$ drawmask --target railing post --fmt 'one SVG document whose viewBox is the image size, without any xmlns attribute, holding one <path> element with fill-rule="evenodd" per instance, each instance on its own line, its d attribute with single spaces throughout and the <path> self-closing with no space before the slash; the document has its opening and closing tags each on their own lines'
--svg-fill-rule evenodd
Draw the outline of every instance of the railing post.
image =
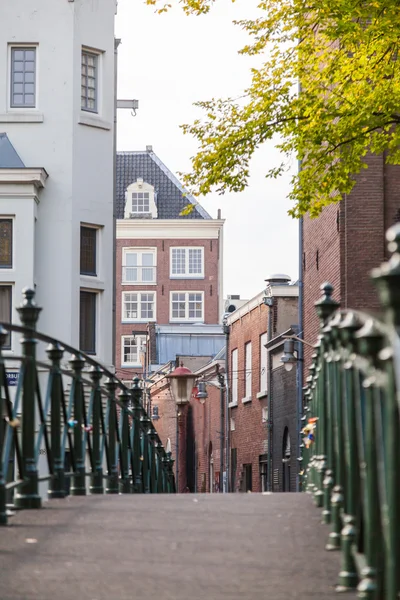
<svg viewBox="0 0 400 600">
<path fill-rule="evenodd" d="M 85 465 L 86 455 L 86 449 L 84 443 L 85 438 L 83 429 L 84 425 L 84 394 L 82 378 L 82 373 L 85 363 L 80 354 L 77 354 L 72 356 L 69 362 L 73 371 L 73 377 L 72 386 L 74 418 L 73 430 L 75 465 L 75 473 L 72 478 L 72 484 L 70 489 L 71 495 L 78 496 L 82 496 L 86 495 L 86 469 Z"/>
<path fill-rule="evenodd" d="M 157 467 L 157 493 L 164 493 L 165 489 L 164 488 L 164 464 L 163 466 L 164 447 L 162 443 L 159 439 L 156 445 Z"/>
<path fill-rule="evenodd" d="M 157 493 L 157 486 L 156 475 L 157 477 L 156 468 L 156 462 L 157 458 L 156 453 L 156 447 L 157 433 L 150 420 L 150 430 L 149 435 L 150 445 L 149 443 L 150 451 L 150 489 L 151 493 Z"/>
<path fill-rule="evenodd" d="M 149 449 L 150 441 L 149 435 L 150 431 L 149 426 L 151 422 L 149 418 L 146 413 L 141 417 L 142 429 L 142 446 L 143 468 L 143 485 L 145 494 L 150 493 L 150 453 Z"/>
<path fill-rule="evenodd" d="M 103 375 L 101 368 L 98 366 L 93 366 L 90 370 L 90 377 L 92 381 L 91 399 L 92 413 L 92 452 L 93 460 L 92 471 L 89 490 L 91 494 L 103 494 L 104 492 L 102 450 L 101 452 L 102 419 L 102 398 L 100 384 L 101 379 Z"/>
<path fill-rule="evenodd" d="M 5 425 L 6 405 L 5 407 L 6 399 L 2 392 L 2 386 L 7 384 L 4 365 L 4 360 L 2 354 L 2 350 L 3 346 L 6 342 L 8 336 L 8 332 L 4 328 L 0 326 L 0 525 L 7 525 L 7 510 L 6 505 L 7 501 L 6 486 L 6 476 L 8 465 L 4 465 L 6 473 L 3 470 L 3 456 L 5 440 Z"/>
<path fill-rule="evenodd" d="M 15 494 L 15 507 L 19 509 L 33 509 L 41 507 L 41 497 L 39 496 L 38 475 L 35 452 L 36 414 L 35 406 L 36 372 L 36 347 L 35 330 L 41 309 L 34 302 L 35 291 L 26 287 L 23 291 L 24 299 L 18 310 L 22 324 L 26 329 L 21 340 L 24 362 L 24 371 L 22 401 L 22 462 L 25 477 L 28 481 L 21 485 L 20 491 Z"/>
<path fill-rule="evenodd" d="M 140 418 L 142 410 L 141 404 L 142 390 L 139 384 L 140 380 L 137 376 L 133 381 L 133 385 L 131 389 L 132 407 L 133 414 L 132 433 L 131 441 L 132 453 L 132 484 L 134 493 L 140 493 L 142 490 L 142 471 L 141 450 L 140 427 Z"/>
<path fill-rule="evenodd" d="M 121 445 L 120 454 L 120 469 L 119 492 L 123 494 L 132 492 L 131 491 L 129 472 L 129 417 L 127 411 L 130 398 L 128 391 L 126 389 L 122 389 L 118 397 L 119 401 L 122 406 L 120 409 L 120 441 Z"/>
<path fill-rule="evenodd" d="M 62 441 L 62 406 L 63 384 L 62 375 L 60 365 L 64 351 L 58 342 L 49 345 L 46 351 L 49 358 L 52 364 L 49 376 L 51 379 L 51 414 L 50 418 L 51 424 L 51 456 L 53 464 L 54 478 L 50 480 L 48 494 L 49 498 L 64 498 L 66 494 L 65 485 L 65 472 L 64 455 Z"/>
<path fill-rule="evenodd" d="M 108 449 L 109 469 L 106 488 L 106 494 L 119 494 L 118 475 L 118 465 L 117 442 L 117 415 L 115 399 L 116 383 L 114 379 L 108 378 L 105 384 L 108 394 Z"/>
<path fill-rule="evenodd" d="M 385 423 L 386 436 L 384 442 L 384 450 L 386 462 L 385 472 L 386 482 L 386 500 L 383 504 L 384 520 L 386 532 L 385 581 L 387 598 L 391 600 L 399 595 L 400 587 L 400 538 L 399 534 L 400 524 L 400 456 L 397 450 L 400 435 L 399 418 L 399 398 L 400 394 L 399 375 L 400 345 L 399 341 L 400 329 L 400 224 L 396 224 L 387 231 L 386 238 L 388 242 L 388 248 L 392 255 L 389 261 L 383 264 L 371 273 L 377 287 L 382 305 L 384 309 L 385 320 L 391 331 L 391 347 L 386 349 L 383 359 L 386 373 L 388 377 L 388 393 L 386 398 Z"/>
</svg>

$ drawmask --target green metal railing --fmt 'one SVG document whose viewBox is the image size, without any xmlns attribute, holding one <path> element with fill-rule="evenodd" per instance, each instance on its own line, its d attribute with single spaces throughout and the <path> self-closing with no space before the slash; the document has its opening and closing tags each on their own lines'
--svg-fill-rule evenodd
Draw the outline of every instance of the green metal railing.
<svg viewBox="0 0 400 600">
<path fill-rule="evenodd" d="M 328 284 L 322 285 L 323 297 L 316 304 L 321 327 L 304 393 L 304 445 L 302 453 L 302 471 L 306 492 L 313 494 L 317 506 L 322 508 L 323 522 L 330 524 L 331 528 L 327 545 L 327 550 L 340 550 L 342 554 L 342 567 L 339 577 L 338 591 L 357 589 L 359 598 L 394 600 L 400 597 L 400 424 L 399 418 L 400 392 L 399 377 L 400 361 L 400 225 L 388 230 L 389 250 L 394 253 L 390 260 L 371 274 L 379 292 L 383 311 L 382 321 L 370 315 L 351 310 L 340 311 L 337 303 L 332 298 L 333 287 Z"/>
<path fill-rule="evenodd" d="M 40 311 L 34 300 L 34 290 L 25 289 L 23 302 L 18 309 L 22 326 L 0 323 L 0 524 L 6 524 L 11 509 L 41 508 L 40 482 L 48 481 L 48 498 L 63 498 L 69 493 L 73 495 L 135 493 L 175 493 L 172 453 L 166 453 L 158 435 L 142 403 L 142 391 L 140 379 L 134 379 L 132 389 L 128 388 L 109 371 L 89 356 L 63 343 L 37 332 L 36 327 Z M 11 333 L 21 333 L 22 356 L 17 356 L 3 349 Z M 18 381 L 16 387 L 9 385 L 7 374 L 17 365 Z M 47 359 L 37 359 L 37 347 L 40 342 L 46 344 Z"/>
</svg>

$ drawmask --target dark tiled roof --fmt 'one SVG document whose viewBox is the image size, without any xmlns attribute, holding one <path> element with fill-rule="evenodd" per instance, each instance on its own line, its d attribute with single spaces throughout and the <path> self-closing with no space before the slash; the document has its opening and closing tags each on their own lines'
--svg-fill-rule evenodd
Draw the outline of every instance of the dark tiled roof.
<svg viewBox="0 0 400 600">
<path fill-rule="evenodd" d="M 0 168 L 24 168 L 25 166 L 10 141 L 6 133 L 0 133 Z"/>
<path fill-rule="evenodd" d="M 127 187 L 141 178 L 155 188 L 158 213 L 158 219 L 211 219 L 210 215 L 195 201 L 191 195 L 186 193 L 182 185 L 178 180 L 152 151 L 144 152 L 117 152 L 116 171 L 116 216 L 120 219 L 124 219 L 125 193 Z M 180 216 L 182 210 L 188 203 L 196 203 L 196 207 L 190 215 Z"/>
</svg>

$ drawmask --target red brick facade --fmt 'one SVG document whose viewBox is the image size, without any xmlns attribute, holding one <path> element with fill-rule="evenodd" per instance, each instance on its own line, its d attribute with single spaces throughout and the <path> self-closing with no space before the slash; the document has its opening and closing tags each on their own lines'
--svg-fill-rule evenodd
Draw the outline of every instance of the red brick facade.
<svg viewBox="0 0 400 600">
<path fill-rule="evenodd" d="M 220 293 L 219 273 L 220 253 L 220 243 L 218 239 L 186 239 L 117 239 L 116 267 L 116 360 L 117 376 L 126 379 L 131 378 L 133 372 L 142 373 L 142 368 L 122 368 L 122 351 L 121 336 L 131 335 L 132 331 L 143 332 L 148 329 L 148 323 L 144 321 L 134 321 L 124 322 L 122 311 L 122 302 L 123 292 L 154 292 L 156 296 L 156 313 L 154 322 L 158 325 L 166 325 L 170 323 L 170 314 L 171 308 L 170 293 L 174 291 L 191 291 L 203 293 L 203 322 L 207 324 L 215 324 L 219 323 Z M 123 248 L 156 249 L 156 284 L 122 284 L 123 258 Z M 204 248 L 204 278 L 170 278 L 170 251 L 171 247 L 199 247 Z M 149 324 L 152 334 L 147 342 L 151 350 L 147 362 L 156 363 L 155 335 L 154 324 Z M 185 222 L 181 221 L 184 228 Z"/>
<path fill-rule="evenodd" d="M 385 165 L 383 156 L 368 156 L 369 168 L 360 174 L 355 187 L 350 195 L 344 197 L 338 204 L 327 207 L 317 219 L 303 218 L 303 236 L 304 328 L 303 336 L 306 341 L 314 342 L 318 333 L 318 323 L 313 303 L 320 298 L 320 284 L 328 280 L 334 287 L 334 298 L 340 302 L 342 308 L 350 307 L 362 310 L 379 310 L 380 307 L 375 289 L 370 279 L 370 271 L 387 257 L 385 238 L 385 232 L 392 224 L 400 219 L 400 199 L 398 193 L 400 186 L 400 166 Z M 310 364 L 312 349 L 304 346 L 305 368 Z"/>
</svg>

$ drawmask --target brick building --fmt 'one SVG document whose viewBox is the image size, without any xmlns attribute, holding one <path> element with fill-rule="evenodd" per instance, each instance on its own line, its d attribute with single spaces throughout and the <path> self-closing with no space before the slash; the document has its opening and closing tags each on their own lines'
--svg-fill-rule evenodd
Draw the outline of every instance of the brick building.
<svg viewBox="0 0 400 600">
<path fill-rule="evenodd" d="M 317 219 L 310 219 L 307 215 L 303 220 L 302 268 L 303 272 L 303 336 L 306 341 L 315 342 L 318 332 L 318 320 L 315 313 L 314 302 L 320 298 L 320 284 L 328 280 L 334 287 L 334 298 L 340 302 L 342 308 L 350 307 L 362 310 L 378 311 L 380 308 L 376 291 L 370 279 L 370 271 L 386 257 L 385 231 L 400 219 L 400 202 L 398 192 L 400 185 L 400 166 L 386 165 L 383 156 L 370 155 L 367 160 L 369 166 L 357 178 L 357 183 L 352 192 L 336 204 L 326 207 Z M 304 346 L 304 363 L 305 369 L 310 364 L 312 349 Z"/>
<path fill-rule="evenodd" d="M 276 343 L 273 347 L 275 352 L 267 350 L 266 345 L 279 335 L 297 325 L 298 315 L 298 286 L 287 283 L 290 278 L 283 276 L 273 276 L 267 282 L 267 291 L 261 293 L 232 314 L 227 321 L 230 329 L 229 340 L 229 384 L 230 396 L 229 401 L 230 447 L 230 491 L 250 491 L 257 492 L 272 488 L 272 473 L 275 468 L 275 454 L 281 461 L 281 450 L 283 439 L 268 438 L 268 412 L 270 409 L 271 434 L 275 428 L 274 419 L 275 409 L 280 420 L 282 406 L 287 410 L 296 404 L 296 376 L 295 371 L 280 377 L 284 369 L 280 359 L 282 352 L 276 353 Z M 293 456 L 296 456 L 296 428 L 291 434 Z M 266 305 L 264 300 L 265 294 L 269 299 L 271 306 Z M 272 444 L 272 449 L 268 456 L 268 449 Z M 289 379 L 291 385 L 286 384 Z"/>
<path fill-rule="evenodd" d="M 185 190 L 149 146 L 145 152 L 121 152 L 117 154 L 116 310 L 116 372 L 118 377 L 129 381 L 135 373 L 141 375 L 156 371 L 179 354 L 214 356 L 224 346 L 220 319 L 223 308 L 222 281 L 223 219 L 213 219 Z M 190 202 L 196 206 L 190 214 L 182 215 L 182 211 Z"/>
<path fill-rule="evenodd" d="M 295 491 L 297 464 L 296 371 L 286 372 L 280 359 L 283 353 L 284 336 L 293 334 L 297 321 L 298 288 L 296 284 L 289 284 L 287 277 L 277 276 L 269 280 L 266 290 L 244 304 L 227 318 L 227 346 L 212 358 L 197 357 L 197 364 L 189 357 L 178 357 L 173 365 L 165 365 L 160 374 L 152 378 L 155 382 L 151 389 L 152 408 L 157 407 L 157 429 L 164 444 L 169 446 L 175 459 L 178 453 L 179 492 L 188 489 L 202 493 L 218 492 L 225 488 L 226 470 L 226 449 L 228 449 L 229 492 L 262 491 Z M 181 361 L 197 375 L 197 386 L 188 405 L 177 408 L 171 394 L 168 380 L 162 373 L 169 373 Z M 226 411 L 226 347 L 229 355 L 228 387 L 229 399 L 228 415 Z M 272 442 L 268 443 L 268 412 L 271 403 Z M 208 397 L 199 399 L 200 381 L 205 387 Z M 272 307 L 265 304 L 265 293 L 272 302 Z M 268 445 L 273 449 L 268 456 Z M 268 466 L 271 476 L 268 482 Z"/>
</svg>

